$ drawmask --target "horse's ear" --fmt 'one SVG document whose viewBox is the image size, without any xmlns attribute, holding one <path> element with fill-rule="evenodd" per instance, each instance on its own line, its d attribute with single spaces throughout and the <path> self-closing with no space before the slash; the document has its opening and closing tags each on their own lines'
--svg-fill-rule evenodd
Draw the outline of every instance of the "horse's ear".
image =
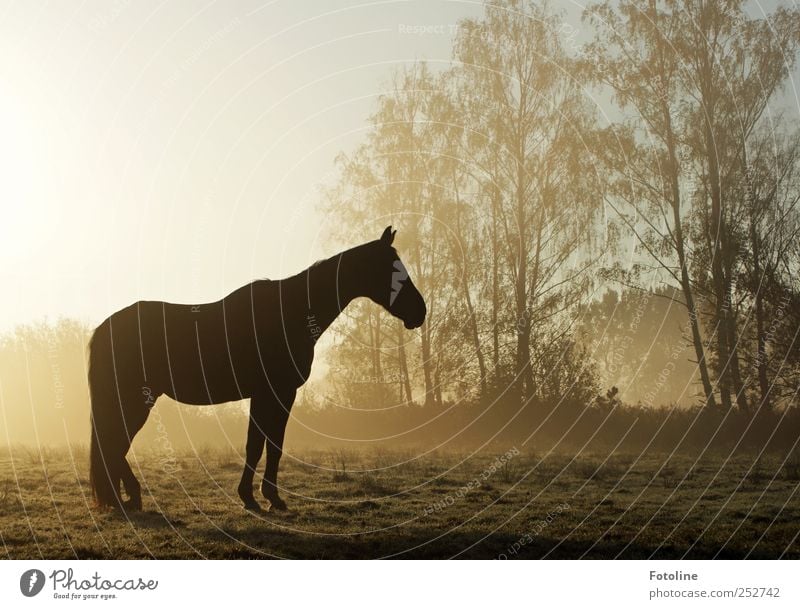
<svg viewBox="0 0 800 609">
<path fill-rule="evenodd" d="M 381 241 L 389 245 L 393 243 L 395 235 L 396 235 L 396 231 L 392 231 L 392 227 L 388 226 L 384 231 L 381 237 Z"/>
</svg>

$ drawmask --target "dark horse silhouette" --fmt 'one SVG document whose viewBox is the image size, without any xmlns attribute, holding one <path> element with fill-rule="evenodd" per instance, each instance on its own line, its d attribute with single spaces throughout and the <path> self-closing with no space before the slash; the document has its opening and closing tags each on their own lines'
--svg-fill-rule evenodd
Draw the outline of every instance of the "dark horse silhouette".
<svg viewBox="0 0 800 609">
<path fill-rule="evenodd" d="M 90 344 L 89 381 L 91 396 L 90 482 L 97 505 L 139 511 L 142 505 L 140 485 L 125 457 L 134 437 L 144 424 L 157 397 L 164 394 L 184 403 L 204 405 L 250 398 L 250 415 L 246 446 L 246 463 L 237 492 L 248 509 L 260 509 L 253 495 L 253 478 L 266 443 L 267 460 L 261 490 L 274 509 L 287 509 L 278 493 L 277 476 L 286 425 L 297 390 L 309 378 L 316 340 L 354 298 L 369 297 L 413 330 L 423 324 L 427 306 L 392 246 L 395 233 L 388 227 L 379 239 L 345 251 L 329 259 L 317 263 L 297 275 L 279 281 L 259 280 L 240 288 L 217 302 L 195 305 L 140 301 L 111 315 L 94 331 Z M 127 500 L 122 500 L 120 483 L 124 484 Z"/>
</svg>

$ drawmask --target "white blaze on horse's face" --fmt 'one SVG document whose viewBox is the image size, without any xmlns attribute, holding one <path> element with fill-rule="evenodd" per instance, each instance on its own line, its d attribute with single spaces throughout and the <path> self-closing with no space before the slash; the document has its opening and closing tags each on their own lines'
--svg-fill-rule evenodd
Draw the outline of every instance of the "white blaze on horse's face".
<svg viewBox="0 0 800 609">
<path fill-rule="evenodd" d="M 396 259 L 393 264 L 393 269 L 389 305 L 392 306 L 399 293 L 403 286 L 405 281 L 408 277 L 408 272 L 400 259 Z"/>
</svg>

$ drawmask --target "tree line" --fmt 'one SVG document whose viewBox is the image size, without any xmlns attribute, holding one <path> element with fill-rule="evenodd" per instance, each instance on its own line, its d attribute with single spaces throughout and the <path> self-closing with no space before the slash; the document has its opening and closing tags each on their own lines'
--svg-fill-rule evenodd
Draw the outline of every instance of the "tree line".
<svg viewBox="0 0 800 609">
<path fill-rule="evenodd" d="M 582 15 L 587 41 L 577 46 L 573 30 L 548 3 L 503 0 L 486 4 L 483 18 L 462 20 L 456 32 L 450 68 L 437 70 L 420 61 L 397 70 L 368 120 L 368 132 L 357 150 L 337 157 L 337 180 L 324 190 L 320 208 L 329 216 L 335 245 L 352 244 L 391 219 L 400 229 L 396 245 L 428 303 L 429 319 L 412 341 L 398 322 L 372 305 L 354 305 L 338 328 L 327 380 L 340 404 L 441 404 L 502 398 L 518 404 L 555 406 L 565 399 L 592 404 L 623 381 L 608 371 L 610 335 L 635 321 L 635 307 L 617 307 L 645 295 L 670 303 L 670 333 L 677 318 L 683 345 L 663 357 L 692 363 L 684 398 L 703 407 L 754 413 L 795 404 L 799 367 L 796 339 L 800 326 L 797 289 L 799 176 L 797 115 L 782 105 L 800 44 L 800 10 L 782 7 L 767 16 L 751 17 L 741 0 L 626 0 L 590 5 Z M 608 291 L 613 290 L 617 304 L 609 311 Z M 368 380 L 353 377 L 353 370 L 365 370 Z"/>
</svg>

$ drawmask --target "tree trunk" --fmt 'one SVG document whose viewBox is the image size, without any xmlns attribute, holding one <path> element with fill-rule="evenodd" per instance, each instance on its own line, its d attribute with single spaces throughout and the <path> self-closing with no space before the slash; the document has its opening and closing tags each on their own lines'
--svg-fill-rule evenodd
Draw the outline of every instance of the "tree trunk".
<svg viewBox="0 0 800 609">
<path fill-rule="evenodd" d="M 487 383 L 487 375 L 486 366 L 480 340 L 477 321 L 469 292 L 469 288 L 465 279 L 464 284 L 464 290 L 465 300 L 468 311 L 471 332 L 478 362 L 480 378 L 480 399 L 486 398 L 488 392 Z"/>
<path fill-rule="evenodd" d="M 431 324 L 427 323 L 421 327 L 421 348 L 422 362 L 425 388 L 425 396 L 424 403 L 427 407 L 435 401 L 434 390 L 434 384 L 432 371 L 430 330 Z"/>
<path fill-rule="evenodd" d="M 703 116 L 703 135 L 711 203 L 711 217 L 710 236 L 712 244 L 712 275 L 715 300 L 715 318 L 717 338 L 718 374 L 718 383 L 722 405 L 726 411 L 732 407 L 731 390 L 735 390 L 738 396 L 742 394 L 740 383 L 732 388 L 731 384 L 734 380 L 734 370 L 738 371 L 738 356 L 735 343 L 730 340 L 736 337 L 733 327 L 730 276 L 725 267 L 732 267 L 733 254 L 730 250 L 726 222 L 725 208 L 722 193 L 717 144 L 714 133 L 716 116 L 716 98 L 720 94 L 713 80 L 714 52 L 709 48 L 712 13 L 701 5 L 701 13 L 698 18 L 697 37 L 698 69 L 697 77 Z"/>
<path fill-rule="evenodd" d="M 770 392 L 767 363 L 766 348 L 765 319 L 763 296 L 763 290 L 760 284 L 756 283 L 752 288 L 754 292 L 757 339 L 756 363 L 760 395 L 760 404 L 756 411 L 763 409 L 766 411 L 771 409 Z M 749 229 L 750 242 L 753 259 L 753 269 L 755 282 L 759 282 L 762 275 L 761 260 L 761 247 L 757 224 L 757 211 L 754 191 L 746 154 L 746 148 L 743 146 L 744 167 L 747 184 L 747 195 L 750 214 L 750 225 Z"/>
<path fill-rule="evenodd" d="M 731 378 L 737 406 L 740 410 L 745 411 L 749 409 L 747 400 L 746 389 L 743 384 L 741 378 L 738 353 L 738 348 L 737 325 L 736 313 L 733 307 L 730 281 L 729 279 L 727 288 L 729 307 L 726 320 L 727 324 L 727 339 L 729 347 L 731 372 Z"/>
<path fill-rule="evenodd" d="M 462 268 L 462 285 L 466 307 L 468 312 L 468 321 L 475 351 L 479 366 L 480 382 L 480 399 L 483 400 L 487 395 L 487 375 L 482 346 L 481 345 L 477 321 L 472 302 L 468 277 L 469 261 L 461 263 Z M 461 216 L 460 212 L 461 204 L 458 188 L 458 184 L 454 174 L 454 189 L 456 200 L 456 230 L 459 240 L 463 238 L 462 228 L 460 220 Z M 462 247 L 461 251 L 466 251 Z"/>
<path fill-rule="evenodd" d="M 437 355 L 437 360 L 436 364 L 434 368 L 434 401 L 437 406 L 441 407 L 443 402 L 442 393 L 441 365 L 441 357 Z"/>
<path fill-rule="evenodd" d="M 728 342 L 728 317 L 731 304 L 727 290 L 724 269 L 725 248 L 724 244 L 726 227 L 722 208 L 721 191 L 718 162 L 712 128 L 713 103 L 709 96 L 703 96 L 708 103 L 704 106 L 706 111 L 704 130 L 704 137 L 711 202 L 711 217 L 710 236 L 712 243 L 712 275 L 715 300 L 715 325 L 717 348 L 717 361 L 718 385 L 723 408 L 727 411 L 732 407 L 731 395 L 730 370 L 731 353 Z"/>
<path fill-rule="evenodd" d="M 408 369 L 406 350 L 404 344 L 405 333 L 402 323 L 397 322 L 398 336 L 398 367 L 400 375 L 400 391 L 401 403 L 403 400 L 403 394 L 405 391 L 405 399 L 408 404 L 413 404 L 413 399 Z"/>
<path fill-rule="evenodd" d="M 764 308 L 762 290 L 757 287 L 755 294 L 755 307 L 757 334 L 757 369 L 760 393 L 760 404 L 759 409 L 770 410 L 771 406 L 766 349 L 765 320 Z M 757 236 L 753 241 L 753 254 L 756 261 L 754 266 L 755 276 L 760 277 L 760 264 L 758 261 L 759 249 L 757 244 L 758 242 Z"/>
<path fill-rule="evenodd" d="M 500 204 L 500 187 L 496 184 L 492 184 L 492 202 L 491 206 L 492 214 L 491 240 L 492 244 L 492 303 L 491 312 L 493 373 L 496 377 L 499 371 L 500 352 L 499 343 L 499 326 L 498 322 L 499 294 L 499 259 L 500 253 L 498 235 L 498 212 Z"/>
<path fill-rule="evenodd" d="M 380 310 L 376 310 L 375 315 L 375 322 L 374 337 L 372 343 L 372 351 L 373 369 L 374 377 L 378 383 L 383 383 L 383 378 L 381 356 L 381 314 Z"/>
<path fill-rule="evenodd" d="M 521 160 L 518 160 L 517 209 L 517 219 L 519 235 L 517 274 L 515 285 L 515 293 L 517 321 L 517 341 L 515 375 L 515 394 L 520 403 L 524 402 L 527 397 L 526 392 L 530 370 L 530 320 L 527 308 L 527 252 L 525 247 L 526 241 L 524 206 L 523 169 Z"/>
<path fill-rule="evenodd" d="M 674 136 L 669 109 L 664 105 L 664 113 L 666 132 L 666 139 L 670 163 L 671 203 L 673 218 L 676 250 L 681 272 L 681 285 L 688 313 L 693 343 L 705 399 L 705 405 L 712 408 L 716 406 L 714 391 L 708 371 L 699 319 L 687 266 L 681 214 L 681 199 L 678 172 L 678 167 Z"/>
</svg>

